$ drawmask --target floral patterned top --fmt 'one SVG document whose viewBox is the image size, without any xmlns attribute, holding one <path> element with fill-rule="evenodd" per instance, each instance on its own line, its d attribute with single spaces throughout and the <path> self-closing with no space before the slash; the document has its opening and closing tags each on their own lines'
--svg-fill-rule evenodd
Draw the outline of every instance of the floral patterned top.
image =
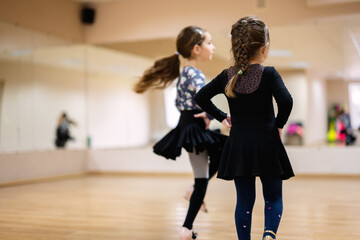
<svg viewBox="0 0 360 240">
<path fill-rule="evenodd" d="M 178 79 L 177 85 L 176 86 L 177 90 L 176 105 L 179 111 L 190 110 L 202 110 L 195 102 L 195 95 L 205 84 L 205 76 L 202 71 L 191 66 L 185 66 L 183 70 Z"/>
</svg>

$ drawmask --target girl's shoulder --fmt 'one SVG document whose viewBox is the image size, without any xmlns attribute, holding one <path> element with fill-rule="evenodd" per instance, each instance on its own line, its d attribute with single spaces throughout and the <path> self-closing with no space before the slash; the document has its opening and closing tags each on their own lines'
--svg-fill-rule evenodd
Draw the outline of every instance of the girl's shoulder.
<svg viewBox="0 0 360 240">
<path fill-rule="evenodd" d="M 213 79 L 217 79 L 218 81 L 227 82 L 228 80 L 228 74 L 232 74 L 228 71 L 232 68 L 226 68 L 228 69 L 224 69 Z"/>
<path fill-rule="evenodd" d="M 191 66 L 185 66 L 182 71 L 183 73 L 183 75 L 187 76 L 189 78 L 201 78 L 205 79 L 205 76 L 201 70 Z"/>
<path fill-rule="evenodd" d="M 276 79 L 281 78 L 281 76 L 274 66 L 266 66 L 264 69 L 264 76 L 271 79 Z"/>
<path fill-rule="evenodd" d="M 277 71 L 275 67 L 273 66 L 264 66 L 264 71 L 268 72 L 269 73 L 277 73 Z"/>
<path fill-rule="evenodd" d="M 183 72 L 190 73 L 202 73 L 202 72 L 201 70 L 196 68 L 192 66 L 186 66 L 183 68 Z"/>
<path fill-rule="evenodd" d="M 226 85 L 228 81 L 228 73 L 229 69 L 224 69 L 211 81 L 213 81 L 219 84 Z"/>
</svg>

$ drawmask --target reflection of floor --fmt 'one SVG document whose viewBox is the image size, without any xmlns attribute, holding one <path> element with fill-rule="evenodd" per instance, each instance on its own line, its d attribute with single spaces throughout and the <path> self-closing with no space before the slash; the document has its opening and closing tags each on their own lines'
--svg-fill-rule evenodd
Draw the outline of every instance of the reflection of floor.
<svg viewBox="0 0 360 240">
<path fill-rule="evenodd" d="M 190 175 L 99 175 L 42 183 L 0 188 L 0 240 L 41 240 L 45 239 L 68 240 L 113 240 L 118 239 L 135 240 L 142 239 L 146 240 L 177 239 L 177 229 L 182 223 L 185 216 L 188 204 L 182 197 L 186 189 L 193 182 Z M 296 177 L 284 183 L 284 211 L 278 234 L 278 239 L 289 240 L 349 240 L 360 238 L 360 177 L 347 178 L 325 177 Z M 202 240 L 219 239 L 236 239 L 233 215 L 235 200 L 235 190 L 232 182 L 215 179 L 210 182 L 206 199 L 209 211 L 208 215 L 200 211 L 194 225 Z M 263 226 L 263 205 L 260 182 L 257 181 L 257 198 L 253 216 L 252 239 L 260 239 Z"/>
</svg>

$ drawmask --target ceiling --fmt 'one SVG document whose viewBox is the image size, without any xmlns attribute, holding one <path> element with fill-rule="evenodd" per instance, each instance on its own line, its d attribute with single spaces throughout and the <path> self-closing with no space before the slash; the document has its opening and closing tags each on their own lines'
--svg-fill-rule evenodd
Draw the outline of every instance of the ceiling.
<svg viewBox="0 0 360 240">
<path fill-rule="evenodd" d="M 271 45 L 269 57 L 267 63 L 283 70 L 304 69 L 314 68 L 322 71 L 327 72 L 327 78 L 350 78 L 353 80 L 360 78 L 360 74 L 356 77 L 345 73 L 348 69 L 347 63 L 359 63 L 354 65 L 360 66 L 360 15 L 355 16 L 345 16 L 340 18 L 330 19 L 324 19 L 320 21 L 288 26 L 281 26 L 270 28 L 270 33 Z M 176 38 L 163 38 L 161 39 L 155 39 L 103 44 L 99 44 L 99 46 L 119 51 L 155 59 L 169 55 L 176 51 L 175 46 Z M 216 48 L 213 61 L 206 63 L 204 67 L 208 75 L 214 76 L 222 70 L 231 64 L 230 43 L 230 37 L 226 34 L 212 33 L 213 41 Z"/>
<path fill-rule="evenodd" d="M 338 78 L 348 80 L 360 80 L 360 8 L 353 14 L 335 14 L 331 17 L 312 18 L 304 16 L 305 20 L 292 23 L 279 23 L 269 26 L 271 43 L 270 54 L 266 64 L 274 66 L 284 71 L 299 70 L 315 70 L 325 74 L 326 79 Z M 57 54 L 57 59 L 63 59 L 67 57 L 63 54 L 70 52 L 65 50 L 67 45 L 71 45 L 71 41 L 34 30 L 23 28 L 15 24 L 4 24 L 0 22 L 0 53 L 9 50 L 36 48 L 43 47 L 44 51 L 39 55 L 46 59 L 54 59 Z M 138 57 L 149 61 L 175 53 L 175 40 L 176 34 L 171 33 L 163 37 L 158 34 L 150 35 L 145 39 L 139 40 L 124 40 L 94 43 L 97 49 L 102 49 L 123 55 Z M 223 69 L 231 65 L 230 42 L 227 25 L 211 32 L 216 50 L 212 61 L 203 64 L 202 69 L 209 78 L 213 77 Z M 306 3 L 313 13 L 325 5 L 334 6 L 331 10 L 339 8 L 346 2 L 360 2 L 348 0 L 307 0 Z M 113 6 L 112 4 L 126 4 L 137 7 L 138 2 L 148 3 L 161 0 L 70 0 L 74 2 L 89 3 Z M 99 54 L 98 62 L 108 62 L 103 58 L 109 54 Z M 78 55 L 83 57 L 83 47 L 71 49 L 78 51 Z M 160 24 L 168 20 L 165 18 L 159 18 Z M 138 29 L 129 29 L 128 32 L 138 32 Z M 49 46 L 57 46 L 62 44 L 64 47 L 49 48 Z M 17 55 L 5 54 L 8 59 Z M 117 26 L 111 30 L 116 34 Z M 264 0 L 267 5 L 271 0 Z M 151 15 L 156 19 L 156 12 Z M 139 22 L 147 27 L 146 22 Z M 50 57 L 46 58 L 46 50 Z M 60 64 L 64 61 L 58 60 Z"/>
<path fill-rule="evenodd" d="M 286 17 L 275 21 L 269 26 L 271 42 L 270 54 L 266 64 L 275 66 L 282 70 L 315 70 L 324 74 L 326 79 L 360 80 L 360 30 L 360 8 L 353 14 L 345 14 L 341 13 L 343 6 L 348 6 L 353 3 L 360 2 L 360 0 L 307 0 L 294 2 L 294 7 L 285 9 L 293 18 Z M 144 40 L 112 41 L 104 43 L 96 43 L 98 46 L 121 52 L 128 53 L 152 59 L 168 56 L 176 51 L 175 46 L 176 36 L 159 37 L 155 33 L 153 37 L 149 36 Z M 230 42 L 228 24 L 211 32 L 214 44 L 216 48 L 213 60 L 204 64 L 202 68 L 208 77 L 213 77 L 224 68 L 228 67 L 231 63 Z M 276 3 L 269 0 L 252 0 L 259 14 L 266 16 L 267 12 L 273 14 L 274 10 L 270 10 Z M 103 5 L 111 0 L 73 0 Z M 131 6 L 130 2 L 145 2 L 145 0 L 118 0 L 110 2 L 122 2 L 126 6 Z M 324 14 L 314 18 L 312 14 L 318 11 L 329 11 L 333 14 Z M 148 15 L 153 18 L 157 18 L 154 6 L 155 15 Z M 155 6 L 159 1 L 151 0 Z M 171 20 L 169 16 L 161 21 Z M 295 19 L 303 19 L 297 22 Z M 197 2 L 193 2 L 196 7 Z M 299 6 L 303 8 L 299 10 Z"/>
</svg>

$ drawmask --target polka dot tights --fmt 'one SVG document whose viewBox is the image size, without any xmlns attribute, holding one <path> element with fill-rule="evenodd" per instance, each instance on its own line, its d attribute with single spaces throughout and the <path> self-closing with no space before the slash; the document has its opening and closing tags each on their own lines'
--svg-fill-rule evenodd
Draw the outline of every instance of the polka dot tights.
<svg viewBox="0 0 360 240">
<path fill-rule="evenodd" d="M 237 200 L 235 212 L 235 221 L 238 238 L 240 240 L 251 240 L 251 228 L 252 212 L 255 201 L 256 194 L 255 191 L 255 177 L 239 177 L 234 179 L 236 190 L 237 196 Z M 262 183 L 263 191 L 263 195 L 265 203 L 265 207 L 264 211 L 265 217 L 265 224 L 264 231 L 268 230 L 276 233 L 280 222 L 283 210 L 282 195 L 282 179 L 275 177 L 260 177 Z M 265 235 L 269 233 L 265 233 Z"/>
</svg>

